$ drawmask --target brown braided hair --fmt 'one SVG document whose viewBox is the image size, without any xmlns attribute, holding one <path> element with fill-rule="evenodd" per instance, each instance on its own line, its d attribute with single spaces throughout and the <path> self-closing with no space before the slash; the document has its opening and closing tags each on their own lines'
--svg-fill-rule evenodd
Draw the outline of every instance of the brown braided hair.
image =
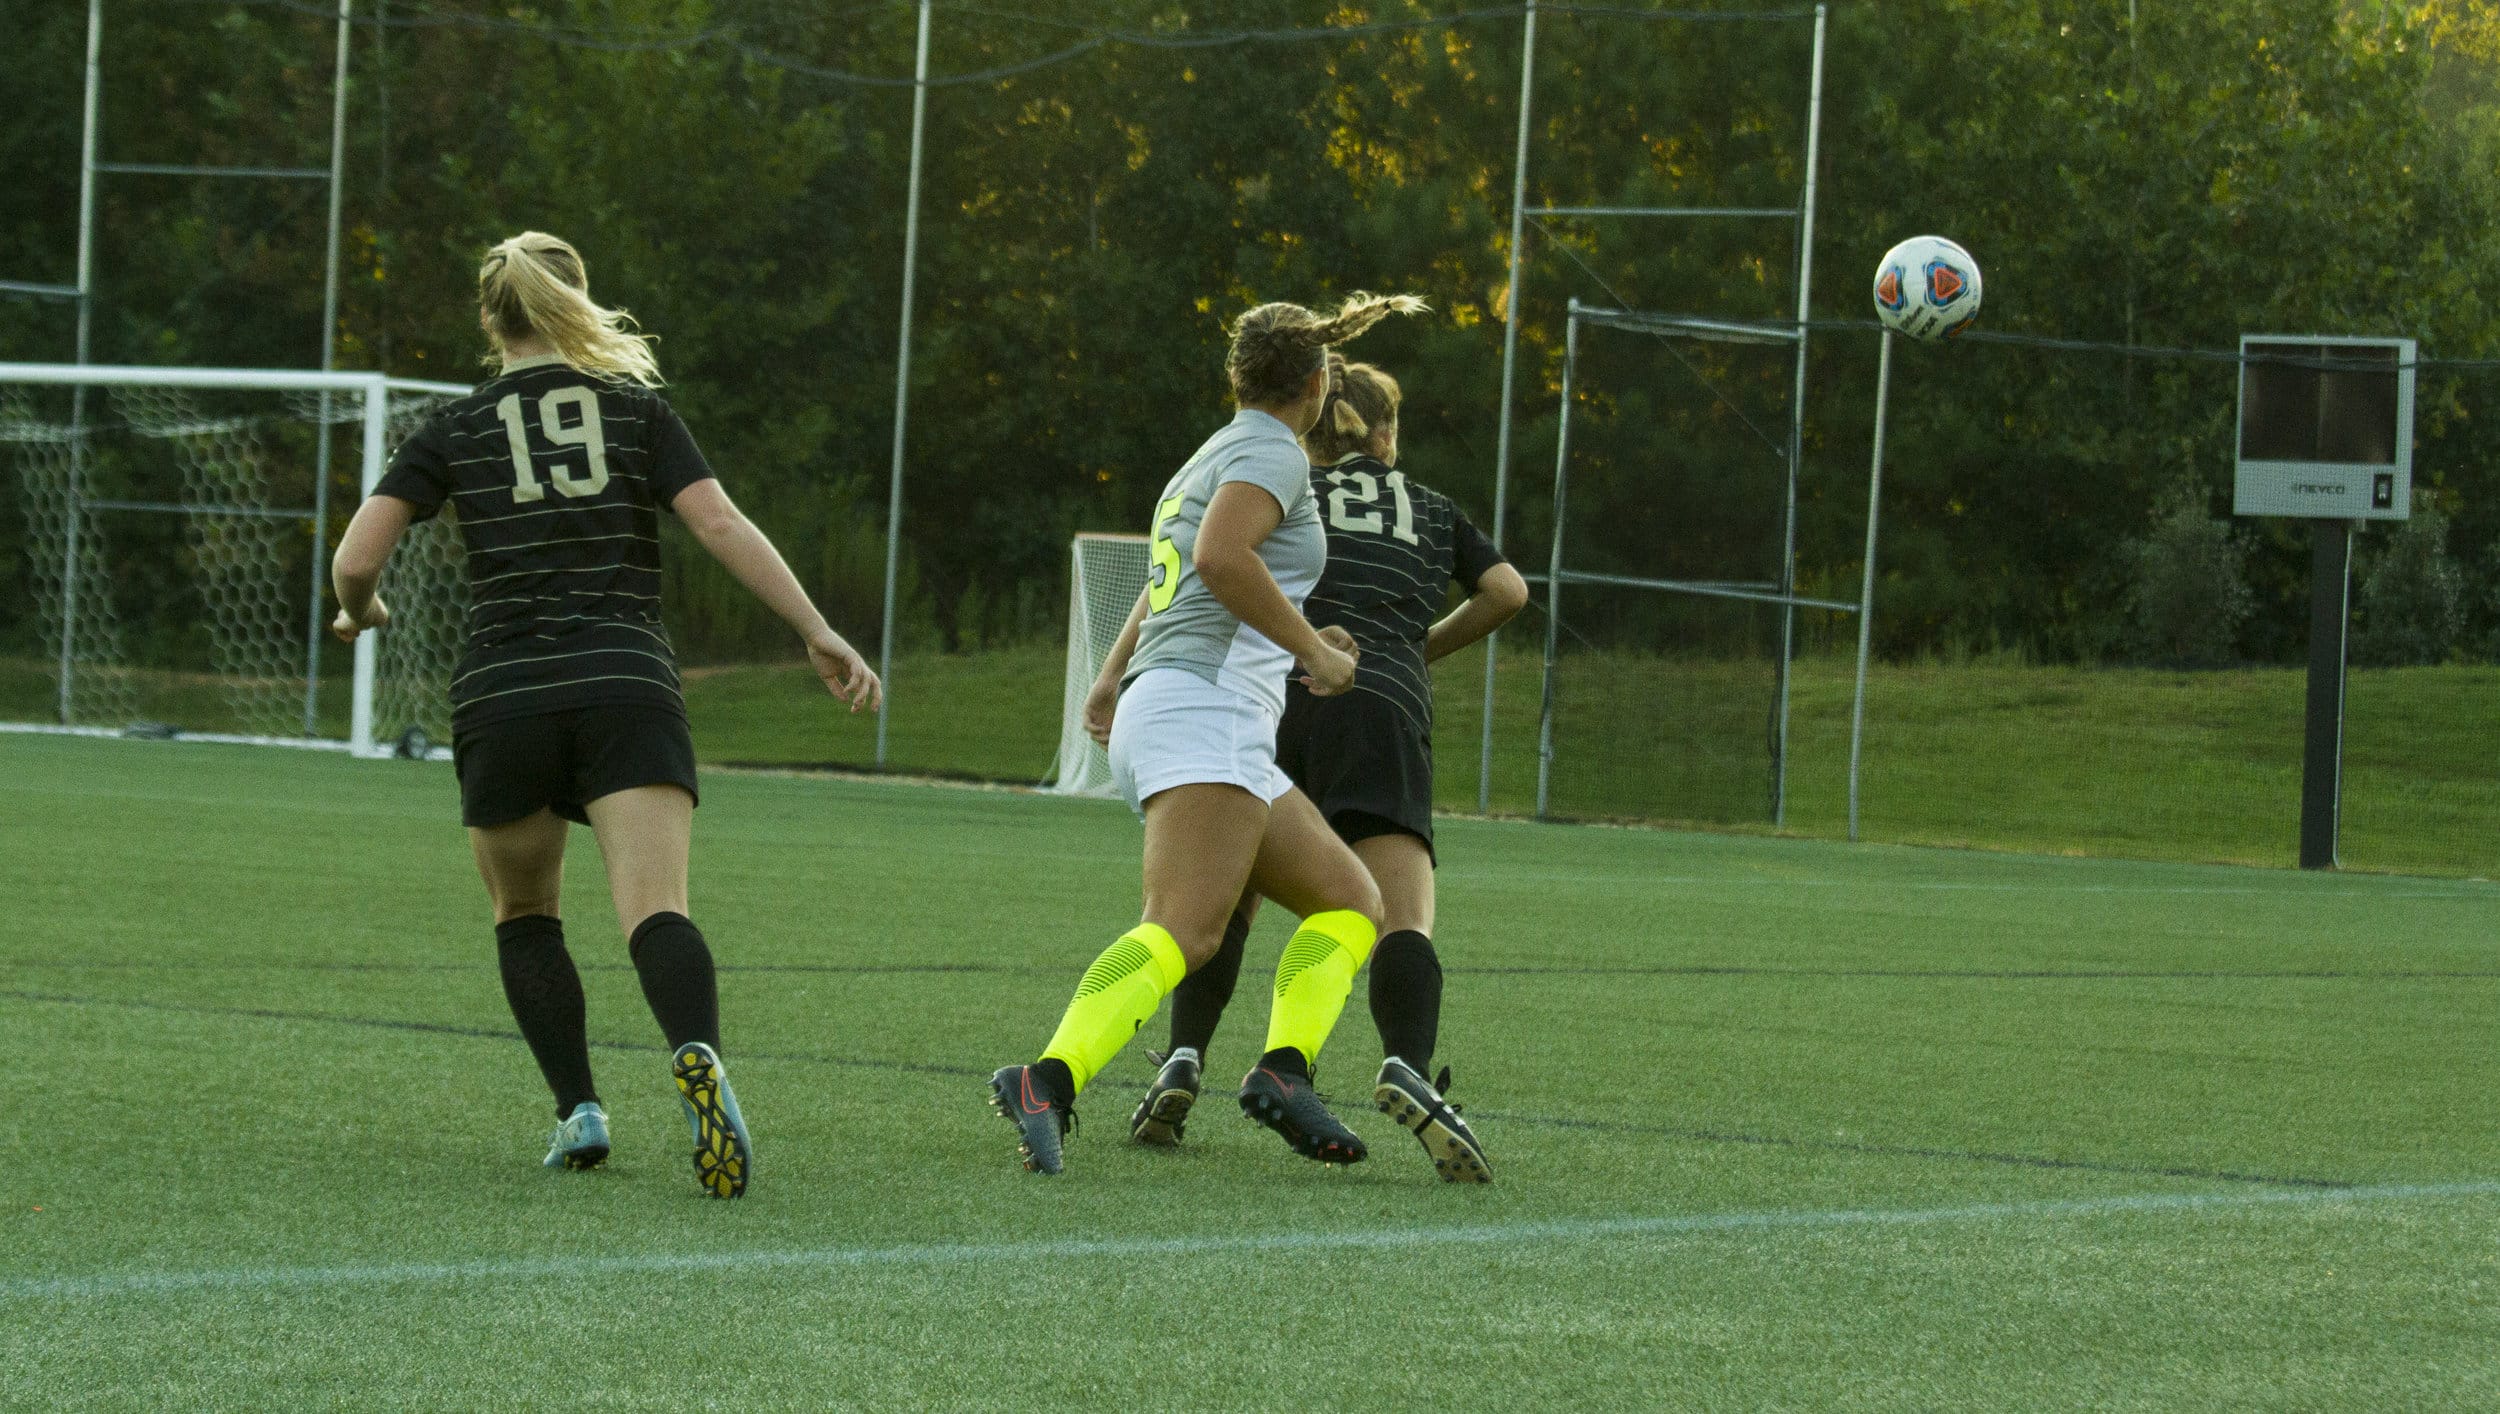
<svg viewBox="0 0 2500 1414">
<path fill-rule="evenodd" d="M 1412 314 L 1427 310 L 1424 300 L 1412 295 L 1378 295 L 1356 292 L 1345 300 L 1334 315 L 1323 317 L 1303 306 L 1280 302 L 1261 305 L 1240 316 L 1233 329 L 1225 368 L 1237 403 L 1274 405 L 1297 398 L 1306 379 L 1323 367 L 1329 347 L 1355 338 L 1391 313 Z"/>
</svg>

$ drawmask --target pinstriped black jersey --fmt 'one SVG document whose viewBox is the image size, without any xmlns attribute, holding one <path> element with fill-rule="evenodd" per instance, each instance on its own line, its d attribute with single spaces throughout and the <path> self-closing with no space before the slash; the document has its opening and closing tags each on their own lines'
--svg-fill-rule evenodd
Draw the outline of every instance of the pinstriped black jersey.
<svg viewBox="0 0 2500 1414">
<path fill-rule="evenodd" d="M 1328 560 L 1322 577 L 1304 605 L 1305 617 L 1315 626 L 1341 625 L 1353 635 L 1360 650 L 1355 690 L 1373 692 L 1391 701 L 1429 737 L 1432 720 L 1432 687 L 1424 654 L 1429 628 L 1442 615 L 1451 583 L 1471 593 L 1483 575 L 1506 560 L 1447 497 L 1368 456 L 1354 455 L 1312 471 L 1312 486 L 1327 537 Z"/>
<path fill-rule="evenodd" d="M 684 711 L 678 675 L 660 615 L 661 565 L 657 515 L 679 492 L 713 474 L 683 423 L 657 391 L 576 370 L 551 356 L 513 361 L 502 374 L 436 412 L 398 449 L 377 491 L 415 505 L 420 521 L 450 507 L 466 549 L 470 605 L 466 647 L 449 687 L 456 735 L 504 719 L 611 704 L 643 704 Z"/>
</svg>

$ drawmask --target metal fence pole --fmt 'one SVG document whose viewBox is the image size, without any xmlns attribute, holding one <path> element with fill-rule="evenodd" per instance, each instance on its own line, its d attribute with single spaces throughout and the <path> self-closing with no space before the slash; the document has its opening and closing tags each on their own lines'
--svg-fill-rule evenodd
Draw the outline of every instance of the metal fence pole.
<svg viewBox="0 0 2500 1414">
<path fill-rule="evenodd" d="M 90 361 L 93 293 L 92 279 L 96 162 L 98 136 L 102 0 L 90 0 L 84 84 L 76 278 L 77 302 L 74 362 L 83 367 Z M 79 562 L 84 513 L 84 471 L 87 449 L 85 417 L 87 390 L 83 383 L 72 390 L 72 433 L 64 559 L 64 583 L 57 683 L 57 714 L 61 725 L 73 724 L 74 645 L 78 614 Z"/>
<path fill-rule="evenodd" d="M 1827 6 L 1816 5 L 1812 54 L 1809 108 L 1799 246 L 1798 320 L 1784 512 L 1784 537 L 1780 581 L 1782 595 L 1795 595 L 1797 526 L 1813 266 L 1813 246 L 1824 66 Z M 1791 685 L 1794 657 L 1796 605 L 1782 607 L 1774 772 L 1774 826 L 1785 825 L 1785 790 L 1788 760 Z"/>
<path fill-rule="evenodd" d="M 1553 522 L 1547 583 L 1546 628 L 1539 733 L 1539 766 L 1535 814 L 1541 819 L 1547 815 L 1553 754 L 1553 723 L 1556 700 L 1555 680 L 1561 618 L 1560 599 L 1562 585 L 1569 434 L 1579 318 L 1576 298 L 1568 311 L 1552 515 Z"/>
<path fill-rule="evenodd" d="M 1859 632 L 1853 700 L 1849 770 L 1847 838 L 1853 843 L 1859 839 L 1860 781 L 1864 714 L 1869 662 L 1881 485 L 1888 406 L 1888 384 L 1894 336 L 1888 329 L 1881 335 L 1862 583 L 1858 614 Z"/>
<path fill-rule="evenodd" d="M 319 393 L 305 663 L 304 735 L 317 735 L 317 704 L 324 623 L 324 576 L 332 462 L 331 392 Z M 320 369 L 326 373 L 333 369 L 338 306 L 344 148 L 352 0 L 339 0 L 335 63 Z"/>
<path fill-rule="evenodd" d="M 1537 10 L 1536 0 L 1526 0 L 1516 143 L 1501 389 L 1497 436 L 1497 458 L 1491 538 L 1498 551 L 1504 541 L 1517 339 L 1520 320 L 1520 287 Z M 1498 630 L 1484 639 L 1485 665 L 1479 777 L 1479 813 L 1489 813 L 1498 639 Z"/>
<path fill-rule="evenodd" d="M 906 239 L 902 279 L 900 326 L 878 673 L 886 688 L 878 710 L 874 761 L 880 767 L 887 761 L 888 721 L 893 701 L 890 681 L 892 648 L 895 630 L 900 525 L 903 491 L 919 202 L 926 106 L 931 0 L 921 0 L 918 13 L 912 126 L 907 190 Z"/>
</svg>

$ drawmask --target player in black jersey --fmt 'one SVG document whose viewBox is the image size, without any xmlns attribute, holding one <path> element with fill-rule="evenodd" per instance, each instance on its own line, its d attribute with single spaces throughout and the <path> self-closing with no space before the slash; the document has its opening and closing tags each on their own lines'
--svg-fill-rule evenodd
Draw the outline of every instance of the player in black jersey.
<svg viewBox="0 0 2500 1414">
<path fill-rule="evenodd" d="M 734 506 L 666 399 L 649 345 L 624 313 L 591 302 L 579 253 L 558 238 L 531 231 L 494 246 L 480 268 L 481 325 L 493 345 L 497 376 L 436 412 L 396 451 L 387 475 L 354 516 L 333 562 L 342 641 L 390 622 L 377 590 L 385 563 L 410 524 L 450 509 L 466 548 L 470 600 L 466 647 L 449 684 L 462 814 L 493 908 L 506 999 L 555 1097 L 559 1123 L 545 1161 L 549 1167 L 592 1168 L 609 1154 L 607 1120 L 590 1076 L 583 991 L 557 913 L 568 820 L 593 828 L 644 995 L 671 1049 L 673 1077 L 693 1131 L 697 1180 L 713 1197 L 738 1197 L 753 1173 L 749 1135 L 722 1068 L 714 965 L 704 936 L 687 917 L 687 860 L 698 782 L 678 676 L 661 620 L 660 510 L 672 511 L 725 567 L 801 635 L 814 670 L 855 712 L 878 705 L 882 685 L 854 649 L 825 623 L 770 542 Z"/>
<path fill-rule="evenodd" d="M 1442 977 L 1430 936 L 1434 923 L 1430 662 L 1477 642 L 1513 617 L 1527 601 L 1526 583 L 1448 498 L 1396 470 L 1400 388 L 1385 372 L 1365 363 L 1344 366 L 1329 405 L 1304 441 L 1328 542 L 1327 568 L 1309 600 L 1309 613 L 1350 629 L 1360 650 L 1354 690 L 1330 699 L 1290 685 L 1277 743 L 1277 761 L 1369 869 L 1380 889 L 1385 918 L 1370 964 L 1370 1004 L 1386 1055 L 1376 1082 L 1374 1104 L 1418 1136 L 1444 1179 L 1490 1181 L 1483 1149 L 1439 1089 L 1425 1079 L 1437 1040 Z M 1257 898 L 1245 897 L 1215 957 L 1174 990 L 1170 1053 L 1131 1122 L 1142 1143 L 1176 1144 L 1195 1093 L 1203 1054 L 1232 991 Z M 1469 595 L 1456 610 L 1442 613 L 1452 581 Z"/>
</svg>

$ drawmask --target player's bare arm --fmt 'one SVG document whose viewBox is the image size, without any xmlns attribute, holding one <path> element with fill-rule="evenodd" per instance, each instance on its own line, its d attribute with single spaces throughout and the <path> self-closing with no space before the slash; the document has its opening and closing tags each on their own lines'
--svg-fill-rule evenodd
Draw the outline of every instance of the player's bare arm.
<svg viewBox="0 0 2500 1414">
<path fill-rule="evenodd" d="M 352 643 L 362 631 L 388 626 L 389 610 L 377 593 L 384 566 L 413 521 L 415 507 L 393 496 L 378 495 L 367 498 L 355 513 L 332 560 L 333 585 L 341 608 L 330 629 L 340 641 Z"/>
<path fill-rule="evenodd" d="M 1211 500 L 1192 555 L 1193 570 L 1227 611 L 1290 653 L 1303 670 L 1305 684 L 1319 697 L 1339 694 L 1352 686 L 1357 663 L 1351 637 L 1339 628 L 1332 637 L 1314 628 L 1280 589 L 1255 549 L 1282 521 L 1283 509 L 1274 496 L 1257 486 L 1236 482 L 1220 487 Z"/>
<path fill-rule="evenodd" d="M 670 507 L 707 551 L 803 639 L 812 666 L 833 694 L 849 703 L 853 712 L 876 710 L 882 700 L 882 684 L 857 651 L 825 621 L 770 540 L 741 512 L 715 478 L 691 484 L 674 498 Z"/>
<path fill-rule="evenodd" d="M 1087 694 L 1084 709 L 1084 725 L 1089 736 L 1099 745 L 1107 746 L 1115 714 L 1120 686 L 1136 648 L 1140 631 L 1150 607 L 1150 593 L 1142 589 L 1122 630 L 1106 656 L 1102 668 Z"/>
<path fill-rule="evenodd" d="M 1443 618 L 1433 624 L 1427 634 L 1425 652 L 1426 662 L 1436 661 L 1482 640 L 1514 618 L 1528 602 L 1528 586 L 1517 568 L 1505 563 L 1492 567 L 1478 581 L 1469 597 Z"/>
</svg>

